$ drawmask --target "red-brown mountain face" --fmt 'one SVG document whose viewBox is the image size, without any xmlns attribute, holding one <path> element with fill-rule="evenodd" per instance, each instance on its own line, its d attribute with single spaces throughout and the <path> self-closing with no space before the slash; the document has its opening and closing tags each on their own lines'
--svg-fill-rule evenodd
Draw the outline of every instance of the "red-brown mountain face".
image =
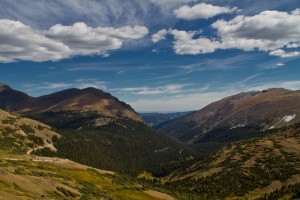
<svg viewBox="0 0 300 200">
<path fill-rule="evenodd" d="M 24 93 L 13 89 L 6 85 L 2 84 L 0 86 L 0 108 L 11 112 L 26 113 L 35 113 L 52 112 L 74 110 L 74 111 L 87 112 L 89 111 L 96 112 L 102 115 L 110 117 L 121 117 L 128 118 L 132 119 L 136 121 L 142 121 L 140 117 L 130 106 L 107 93 L 100 90 L 94 88 L 78 89 L 70 89 L 39 97 L 35 98 L 31 97 Z"/>
<path fill-rule="evenodd" d="M 269 90 L 249 92 L 242 93 L 228 97 L 213 103 L 200 110 L 189 115 L 175 120 L 163 125 L 159 129 L 187 142 L 193 143 L 206 135 L 211 130 L 222 127 L 227 127 L 231 129 L 239 128 L 249 126 L 256 126 L 263 127 L 263 129 L 272 129 L 293 124 L 300 121 L 300 91 L 294 91 L 283 89 L 269 89 Z"/>
</svg>

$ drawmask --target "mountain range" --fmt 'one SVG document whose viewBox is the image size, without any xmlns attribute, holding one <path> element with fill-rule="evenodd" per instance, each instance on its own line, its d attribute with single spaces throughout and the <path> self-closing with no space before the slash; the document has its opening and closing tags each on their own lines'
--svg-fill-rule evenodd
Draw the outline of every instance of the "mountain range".
<svg viewBox="0 0 300 200">
<path fill-rule="evenodd" d="M 165 123 L 177 118 L 187 115 L 191 113 L 191 111 L 186 111 L 188 112 L 183 112 L 165 113 L 140 113 L 140 114 L 142 118 L 146 124 L 152 127 L 160 126 L 160 124 Z"/>
<path fill-rule="evenodd" d="M 11 112 L 26 113 L 40 113 L 53 111 L 53 112 L 57 111 L 76 110 L 82 112 L 86 112 L 91 111 L 96 112 L 105 116 L 114 117 L 119 117 L 132 119 L 136 121 L 142 121 L 140 116 L 127 104 L 110 95 L 110 94 L 94 88 L 77 89 L 75 88 L 69 89 L 51 94 L 35 98 L 28 95 L 20 91 L 15 90 L 4 84 L 0 84 L 0 108 L 7 110 Z"/>
<path fill-rule="evenodd" d="M 246 131 L 253 130 L 252 132 L 256 133 L 258 131 L 278 128 L 290 125 L 300 121 L 300 91 L 294 91 L 278 88 L 280 89 L 271 89 L 260 91 L 245 92 L 225 98 L 210 104 L 202 109 L 198 111 L 163 124 L 157 127 L 159 131 L 165 132 L 185 142 L 193 144 L 201 142 L 214 140 L 218 136 L 222 137 L 219 132 L 227 132 L 227 136 L 233 134 L 241 130 Z M 229 138 L 228 141 L 232 141 Z"/>
<path fill-rule="evenodd" d="M 39 97 L 32 97 L 20 91 L 15 90 L 4 84 L 0 84 L 0 195 L 6 199 L 37 199 L 41 198 L 66 199 L 211 199 L 292 199 L 300 196 L 300 127 L 300 92 L 283 89 L 272 89 L 261 91 L 245 92 L 222 99 L 194 112 L 170 114 L 163 116 L 159 114 L 147 114 L 151 120 L 158 118 L 162 123 L 155 127 L 159 132 L 146 125 L 138 113 L 128 105 L 109 94 L 95 88 L 77 89 L 70 89 Z M 181 116 L 175 119 L 166 120 L 177 116 Z"/>
<path fill-rule="evenodd" d="M 124 174 L 137 174 L 145 170 L 160 176 L 164 175 L 181 162 L 196 155 L 191 149 L 184 144 L 164 134 L 159 134 L 143 123 L 141 117 L 130 106 L 107 93 L 94 88 L 78 89 L 70 89 L 39 97 L 32 97 L 20 91 L 15 90 L 3 83 L 0 87 L 0 108 L 4 110 L 36 120 L 48 125 L 61 134 L 61 138 L 55 141 L 56 152 L 51 151 L 51 149 L 45 148 L 39 149 L 34 153 L 38 155 L 55 156 L 71 159 L 77 162 L 102 169 L 111 170 Z"/>
<path fill-rule="evenodd" d="M 44 199 L 135 199 L 144 199 L 159 200 L 161 196 L 172 200 L 173 198 L 166 194 L 144 187 L 137 182 L 110 171 L 102 170 L 61 158 L 57 157 L 52 157 L 38 156 L 34 153 L 47 147 L 53 152 L 59 151 L 54 146 L 56 141 L 62 137 L 60 134 L 52 130 L 52 127 L 34 120 L 10 114 L 0 109 L 0 199 L 11 200 Z"/>
</svg>

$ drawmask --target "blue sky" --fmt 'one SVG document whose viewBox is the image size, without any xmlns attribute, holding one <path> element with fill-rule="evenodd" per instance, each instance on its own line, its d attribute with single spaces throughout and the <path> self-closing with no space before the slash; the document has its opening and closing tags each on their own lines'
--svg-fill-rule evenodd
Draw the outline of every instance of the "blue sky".
<svg viewBox="0 0 300 200">
<path fill-rule="evenodd" d="M 20 0 L 0 0 L 0 81 L 34 96 L 38 96 L 69 88 L 95 87 L 108 92 L 129 104 L 139 112 L 166 112 L 196 110 L 210 103 L 226 96 L 245 91 L 282 87 L 295 90 L 300 88 L 300 0 L 263 0 L 259 1 L 247 0 L 240 1 L 232 0 L 209 0 L 205 1 L 189 0 L 110 0 L 87 1 L 83 0 L 54 0 L 50 1 Z"/>
</svg>

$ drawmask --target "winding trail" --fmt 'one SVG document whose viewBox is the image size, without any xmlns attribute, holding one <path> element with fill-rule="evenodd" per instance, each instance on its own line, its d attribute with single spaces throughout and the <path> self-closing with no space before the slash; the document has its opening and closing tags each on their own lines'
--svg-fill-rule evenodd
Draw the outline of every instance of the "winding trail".
<svg viewBox="0 0 300 200">
<path fill-rule="evenodd" d="M 39 150 L 45 148 L 49 148 L 54 151 L 56 151 L 56 149 L 53 145 L 49 143 L 45 143 L 43 146 L 39 146 L 34 148 L 27 151 L 26 154 L 29 155 L 34 151 Z"/>
<path fill-rule="evenodd" d="M 162 200 L 174 200 L 176 199 L 171 196 L 167 194 L 152 190 L 147 190 L 143 192 L 145 192 L 145 193 L 155 198 Z"/>
</svg>

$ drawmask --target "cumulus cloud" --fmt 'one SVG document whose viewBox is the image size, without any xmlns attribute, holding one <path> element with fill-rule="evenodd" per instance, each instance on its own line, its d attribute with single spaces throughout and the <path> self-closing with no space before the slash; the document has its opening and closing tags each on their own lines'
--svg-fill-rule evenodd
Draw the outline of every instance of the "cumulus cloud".
<svg viewBox="0 0 300 200">
<path fill-rule="evenodd" d="M 211 26 L 216 29 L 218 34 L 222 38 L 223 44 L 223 48 L 239 48 L 245 50 L 252 50 L 256 48 L 263 51 L 275 50 L 283 47 L 291 43 L 300 41 L 300 31 L 299 27 L 300 21 L 300 16 L 295 14 L 290 14 L 286 12 L 274 11 L 264 11 L 259 14 L 250 17 L 246 16 L 238 16 L 232 20 L 229 21 L 219 20 Z"/>
<path fill-rule="evenodd" d="M 195 39 L 194 40 L 195 35 L 199 34 L 202 32 L 200 31 L 182 31 L 174 29 L 167 30 L 163 29 L 152 35 L 152 41 L 155 43 L 165 39 L 166 35 L 169 34 L 173 36 L 174 38 L 173 47 L 174 51 L 178 54 L 187 54 L 194 55 L 206 53 L 211 53 L 215 51 L 215 49 L 219 48 L 220 44 L 222 44 L 218 41 L 214 40 L 207 39 L 209 38 L 202 37 Z"/>
<path fill-rule="evenodd" d="M 214 52 L 216 48 L 217 48 L 221 45 L 219 41 L 215 41 L 202 37 L 197 39 L 193 39 L 195 35 L 201 33 L 198 31 L 182 31 L 174 29 L 167 30 L 163 29 L 152 35 L 152 41 L 155 43 L 165 39 L 166 35 L 169 34 L 173 36 L 174 38 L 173 48 L 176 53 L 179 54 L 188 54 L 193 55 L 206 53 L 210 53 Z"/>
<path fill-rule="evenodd" d="M 128 40 L 139 39 L 143 37 L 148 34 L 148 28 L 141 26 L 135 26 L 131 27 L 127 26 L 119 28 L 105 27 L 99 27 L 95 28 L 89 27 L 83 22 L 79 22 L 71 26 L 64 26 L 59 24 L 52 27 L 46 32 L 46 36 L 61 42 L 69 46 L 73 50 L 75 55 L 85 55 L 96 54 L 96 53 L 105 55 L 107 51 L 121 48 L 124 41 Z"/>
<path fill-rule="evenodd" d="M 297 51 L 293 52 L 287 52 L 281 49 L 276 50 L 272 51 L 268 54 L 272 56 L 277 56 L 282 58 L 291 57 L 297 56 L 300 55 L 300 52 L 295 52 Z"/>
<path fill-rule="evenodd" d="M 191 7 L 187 5 L 185 5 L 175 10 L 174 13 L 175 14 L 177 18 L 188 20 L 201 19 L 206 19 L 222 14 L 228 13 L 232 13 L 238 10 L 238 8 L 236 7 L 232 8 L 215 6 L 210 4 L 202 3 L 201 3 Z"/>
<path fill-rule="evenodd" d="M 46 37 L 40 32 L 35 30 L 30 27 L 23 24 L 21 22 L 8 20 L 6 19 L 0 19 L 0 62 L 11 62 L 17 60 L 34 61 L 57 60 L 67 57 L 71 56 L 72 50 L 68 46 L 58 41 L 53 40 Z"/>
<path fill-rule="evenodd" d="M 211 40 L 203 37 L 201 38 L 193 39 L 193 38 L 197 32 L 192 31 L 188 32 L 184 31 L 172 30 L 170 32 L 174 37 L 175 41 L 174 42 L 174 47 L 173 45 L 174 51 L 178 54 L 187 54 L 194 55 L 199 54 L 210 53 L 214 52 L 216 48 L 220 47 L 220 42 L 218 41 Z"/>
<path fill-rule="evenodd" d="M 300 8 L 297 9 L 293 11 L 292 12 L 293 15 L 300 15 Z"/>
<path fill-rule="evenodd" d="M 160 42 L 158 41 L 164 40 L 167 34 L 168 34 L 168 30 L 164 29 L 161 30 L 156 33 L 152 35 L 152 41 L 155 43 Z"/>
<path fill-rule="evenodd" d="M 300 46 L 300 40 L 299 42 L 295 42 L 291 43 L 286 46 L 288 48 L 299 48 Z"/>
<path fill-rule="evenodd" d="M 85 55 L 102 54 L 103 56 L 108 55 L 107 51 L 118 49 L 122 47 L 123 43 L 130 40 L 134 40 L 142 38 L 148 34 L 148 29 L 143 26 L 125 26 L 120 28 L 106 27 L 99 27 L 93 28 L 88 26 L 84 23 L 76 23 L 71 26 L 65 26 L 58 24 L 53 26 L 48 30 L 42 31 L 36 30 L 18 21 L 15 21 L 4 19 L 0 20 L 0 62 L 11 62 L 19 60 L 40 62 L 45 61 L 54 61 L 78 55 Z"/>
<path fill-rule="evenodd" d="M 173 47 L 175 52 L 179 54 L 189 54 L 194 55 L 214 52 L 219 49 L 240 49 L 246 51 L 250 51 L 257 50 L 269 52 L 270 55 L 284 57 L 298 56 L 300 52 L 285 52 L 283 48 L 298 48 L 300 41 L 300 30 L 299 26 L 300 22 L 300 16 L 295 11 L 290 13 L 277 11 L 265 11 L 253 16 L 244 16 L 240 15 L 229 21 L 219 20 L 212 24 L 212 28 L 216 30 L 218 37 L 216 38 L 208 38 L 203 36 L 197 37 L 198 32 L 190 31 L 168 30 L 167 33 L 164 31 L 154 34 L 152 38 L 154 42 L 164 39 L 166 34 L 170 34 L 174 36 L 174 43 Z"/>
</svg>

